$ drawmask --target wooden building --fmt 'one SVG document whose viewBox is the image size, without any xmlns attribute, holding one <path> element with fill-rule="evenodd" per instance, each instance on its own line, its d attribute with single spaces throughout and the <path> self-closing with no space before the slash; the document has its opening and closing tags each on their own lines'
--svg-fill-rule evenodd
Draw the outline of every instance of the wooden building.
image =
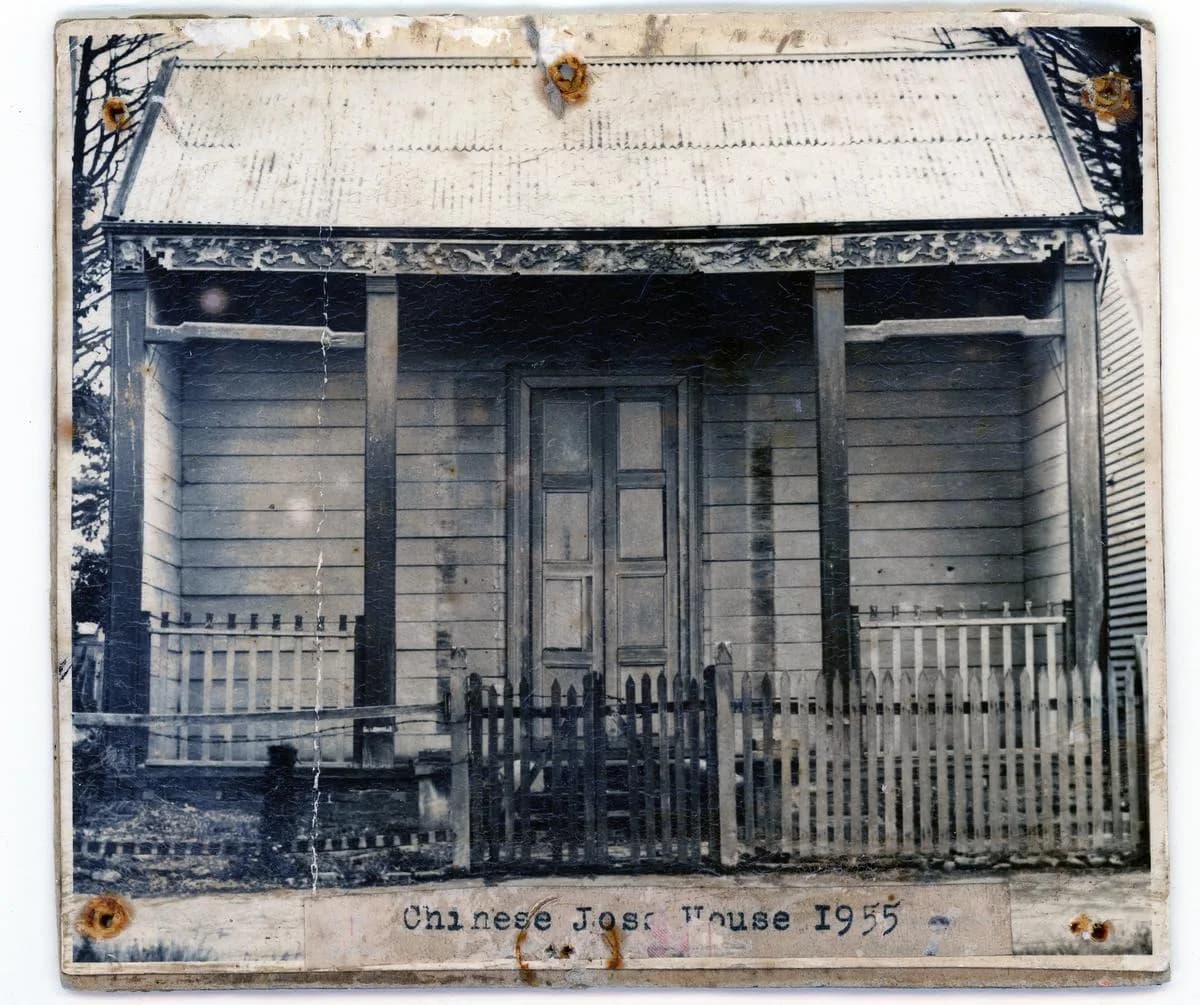
<svg viewBox="0 0 1200 1005">
<path fill-rule="evenodd" d="M 1102 664 L 1105 611 L 1095 198 L 1036 62 L 1019 48 L 971 51 L 751 58 L 597 60 L 590 99 L 553 115 L 530 67 L 509 61 L 169 62 L 160 75 L 109 225 L 114 263 L 112 606 L 105 690 L 107 711 L 177 714 L 403 705 L 416 711 L 329 735 L 321 756 L 334 764 L 382 766 L 444 752 L 451 652 L 461 647 L 483 679 L 529 681 L 534 693 L 591 671 L 619 694 L 627 674 L 690 671 L 713 662 L 718 643 L 730 642 L 735 671 L 852 674 L 877 659 L 928 665 Z M 250 724 L 152 730 L 136 754 L 152 763 L 256 763 L 287 729 Z M 962 654 L 934 651 L 947 632 Z"/>
</svg>

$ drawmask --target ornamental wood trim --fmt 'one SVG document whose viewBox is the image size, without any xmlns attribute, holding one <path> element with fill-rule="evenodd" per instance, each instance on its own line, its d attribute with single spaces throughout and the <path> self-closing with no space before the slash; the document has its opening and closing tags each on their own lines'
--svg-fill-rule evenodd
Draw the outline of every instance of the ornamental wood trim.
<svg viewBox="0 0 1200 1005">
<path fill-rule="evenodd" d="M 394 274 L 556 275 L 738 273 L 957 265 L 1038 263 L 1062 252 L 1066 262 L 1092 262 L 1091 236 L 1079 227 L 932 230 L 825 235 L 622 239 L 563 238 L 459 239 L 202 234 L 150 235 L 113 235 L 114 271 L 118 274 L 143 271 L 147 257 L 166 270 L 206 270 Z"/>
</svg>

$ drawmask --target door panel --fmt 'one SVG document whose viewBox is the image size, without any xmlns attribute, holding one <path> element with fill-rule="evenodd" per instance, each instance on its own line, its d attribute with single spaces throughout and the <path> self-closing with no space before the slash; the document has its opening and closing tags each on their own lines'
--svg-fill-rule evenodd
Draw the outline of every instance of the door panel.
<svg viewBox="0 0 1200 1005">
<path fill-rule="evenodd" d="M 603 394 L 588 390 L 536 391 L 531 398 L 530 435 L 530 478 L 531 642 L 535 666 L 563 677 L 568 670 L 599 671 L 602 663 L 601 608 L 603 565 L 602 547 L 603 499 Z"/>
<path fill-rule="evenodd" d="M 609 694 L 621 689 L 627 672 L 673 675 L 679 668 L 679 565 L 678 396 L 673 386 L 535 389 L 530 396 L 530 633 L 539 691 L 545 692 L 544 671 L 568 684 L 574 670 L 604 673 Z"/>
<path fill-rule="evenodd" d="M 607 631 L 604 639 L 609 687 L 623 688 L 627 674 L 666 671 L 669 679 L 679 668 L 679 619 L 677 395 L 673 387 L 610 388 L 608 398 L 606 443 L 612 446 L 605 455 L 606 548 L 605 557 Z"/>
</svg>

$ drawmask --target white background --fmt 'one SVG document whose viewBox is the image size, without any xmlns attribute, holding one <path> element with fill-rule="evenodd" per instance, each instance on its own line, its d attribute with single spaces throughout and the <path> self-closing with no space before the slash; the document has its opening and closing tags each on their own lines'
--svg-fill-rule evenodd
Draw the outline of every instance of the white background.
<svg viewBox="0 0 1200 1005">
<path fill-rule="evenodd" d="M 0 288 L 4 310 L 0 334 L 0 689 L 0 989 L 14 1003 L 79 1000 L 57 983 L 51 746 L 52 669 L 49 660 L 52 228 L 52 28 L 61 17 L 127 15 L 144 12 L 254 14 L 396 12 L 389 4 L 294 1 L 280 7 L 172 0 L 125 6 L 88 1 L 40 9 L 29 0 L 0 13 L 3 88 L 0 92 Z M 1194 667 L 1200 650 L 1200 452 L 1200 409 L 1195 252 L 1200 236 L 1196 205 L 1200 78 L 1197 74 L 1200 9 L 1192 0 L 1146 0 L 1128 6 L 1103 3 L 1029 4 L 1035 9 L 1136 15 L 1156 22 L 1159 46 L 1159 112 L 1163 250 L 1163 352 L 1170 741 L 1169 747 L 1173 982 L 1165 988 L 1108 993 L 1122 1003 L 1200 1001 L 1198 805 L 1193 785 L 1200 768 L 1200 676 Z M 733 9 L 807 6 L 798 0 L 786 5 L 724 3 L 562 3 L 519 8 L 486 0 L 459 0 L 442 8 L 464 13 L 488 11 Z M 338 1001 L 399 996 L 401 992 L 294 992 L 274 993 L 274 1000 Z M 407 991 L 405 1001 L 487 996 L 488 1002 L 526 998 L 526 992 Z M 733 997 L 731 992 L 630 992 L 662 1003 Z M 247 993 L 174 994 L 170 1001 L 239 1002 L 266 995 Z M 966 994 L 1031 1001 L 1051 998 L 1051 992 L 942 992 L 956 1000 Z M 821 992 L 822 997 L 861 1001 L 882 992 Z M 1052 993 L 1055 1000 L 1097 1000 L 1096 990 Z M 893 992 L 889 1001 L 918 1000 L 929 993 Z M 813 993 L 770 991 L 770 999 L 810 997 Z M 572 992 L 576 999 L 598 997 L 601 992 Z M 892 9 L 930 5 L 893 2 Z M 821 7 L 863 7 L 826 1 Z M 429 7 L 412 7 L 403 13 L 428 13 Z"/>
</svg>

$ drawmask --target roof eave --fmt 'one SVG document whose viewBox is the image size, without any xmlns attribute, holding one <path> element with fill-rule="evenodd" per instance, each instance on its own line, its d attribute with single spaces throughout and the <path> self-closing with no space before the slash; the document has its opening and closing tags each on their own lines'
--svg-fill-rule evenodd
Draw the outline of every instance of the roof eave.
<svg viewBox="0 0 1200 1005">
<path fill-rule="evenodd" d="M 716 237 L 774 237 L 841 234 L 979 230 L 1024 230 L 1095 225 L 1104 217 L 1098 209 L 1048 216 L 827 222 L 688 227 L 581 227 L 505 228 L 319 227 L 315 225 L 264 225 L 240 223 L 201 224 L 197 223 L 137 221 L 107 218 L 100 225 L 106 232 L 117 235 L 257 235 L 287 237 L 317 235 L 328 237 L 501 240 L 640 239 L 684 240 Z"/>
<path fill-rule="evenodd" d="M 171 55 L 163 60 L 148 94 L 145 119 L 133 140 L 128 160 L 112 206 L 111 218 L 118 218 L 123 214 L 127 201 L 159 114 L 163 106 L 166 89 L 173 71 L 179 58 Z"/>
<path fill-rule="evenodd" d="M 1022 41 L 1018 48 L 1020 57 L 1048 124 L 1083 210 L 1099 217 L 1103 216 L 1100 201 L 1092 184 L 1090 176 L 1080 156 L 1031 41 Z"/>
</svg>

